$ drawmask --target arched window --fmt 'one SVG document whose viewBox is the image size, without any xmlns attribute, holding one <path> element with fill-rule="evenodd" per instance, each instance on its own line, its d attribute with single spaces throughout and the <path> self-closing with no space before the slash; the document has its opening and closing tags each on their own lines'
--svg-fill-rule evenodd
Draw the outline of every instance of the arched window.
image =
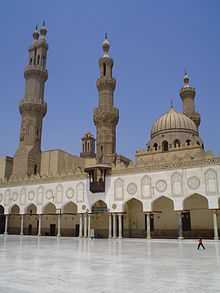
<svg viewBox="0 0 220 293">
<path fill-rule="evenodd" d="M 158 144 L 156 143 L 154 143 L 153 147 L 156 152 L 158 149 Z"/>
<path fill-rule="evenodd" d="M 201 146 L 200 145 L 200 142 L 198 141 L 197 140 L 197 145 Z"/>
<path fill-rule="evenodd" d="M 30 66 L 32 63 L 32 58 L 30 58 L 29 63 Z"/>
<path fill-rule="evenodd" d="M 186 144 L 188 147 L 191 143 L 191 140 L 187 139 L 189 140 L 186 140 Z"/>
<path fill-rule="evenodd" d="M 34 168 L 34 175 L 38 174 L 37 173 L 37 165 L 35 163 Z"/>
<path fill-rule="evenodd" d="M 162 151 L 164 152 L 168 152 L 169 146 L 168 147 L 168 142 L 167 141 L 163 141 L 162 144 Z"/>
<path fill-rule="evenodd" d="M 174 142 L 174 147 L 176 148 L 181 146 L 180 142 L 177 138 Z"/>
<path fill-rule="evenodd" d="M 107 64 L 103 63 L 103 75 L 106 76 L 106 65 Z"/>
<path fill-rule="evenodd" d="M 40 64 L 40 55 L 38 55 L 37 58 L 37 64 Z"/>
</svg>

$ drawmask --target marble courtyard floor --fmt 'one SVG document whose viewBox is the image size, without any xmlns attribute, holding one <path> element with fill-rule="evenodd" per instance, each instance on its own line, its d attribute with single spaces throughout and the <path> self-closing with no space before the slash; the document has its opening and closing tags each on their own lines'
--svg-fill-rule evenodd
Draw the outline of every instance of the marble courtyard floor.
<svg viewBox="0 0 220 293">
<path fill-rule="evenodd" d="M 110 293 L 133 292 L 137 293 L 146 292 L 166 293 L 181 292 L 193 293 L 200 292 L 208 293 L 220 292 L 220 241 L 204 241 L 207 250 L 196 251 L 197 241 L 191 240 L 157 240 L 133 239 L 111 240 L 93 240 L 70 238 L 41 237 L 23 236 L 6 236 L 0 235 L 0 293 L 18 293 L 46 293 L 50 292 L 57 293 L 78 293 L 85 292 Z"/>
</svg>

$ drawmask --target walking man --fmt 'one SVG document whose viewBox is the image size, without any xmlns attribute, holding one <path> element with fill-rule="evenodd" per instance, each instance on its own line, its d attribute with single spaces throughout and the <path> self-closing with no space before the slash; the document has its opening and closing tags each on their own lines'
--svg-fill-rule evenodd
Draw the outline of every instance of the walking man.
<svg viewBox="0 0 220 293">
<path fill-rule="evenodd" d="M 205 248 L 203 244 L 202 239 L 200 237 L 197 249 L 199 250 L 200 248 L 201 245 L 204 250 Z"/>
</svg>

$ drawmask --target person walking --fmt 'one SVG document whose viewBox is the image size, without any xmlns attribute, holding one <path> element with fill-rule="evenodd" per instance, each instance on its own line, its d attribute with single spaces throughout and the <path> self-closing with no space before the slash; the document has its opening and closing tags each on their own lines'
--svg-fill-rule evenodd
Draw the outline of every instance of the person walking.
<svg viewBox="0 0 220 293">
<path fill-rule="evenodd" d="M 199 241 L 197 249 L 199 250 L 200 248 L 201 245 L 204 250 L 205 248 L 203 244 L 202 239 L 203 238 L 200 238 Z"/>
</svg>

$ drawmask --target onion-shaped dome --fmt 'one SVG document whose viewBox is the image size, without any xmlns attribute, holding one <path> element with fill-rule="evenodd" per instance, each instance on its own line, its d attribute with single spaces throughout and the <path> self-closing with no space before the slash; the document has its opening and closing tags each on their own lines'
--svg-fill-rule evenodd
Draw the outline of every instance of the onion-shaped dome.
<svg viewBox="0 0 220 293">
<path fill-rule="evenodd" d="M 176 111 L 172 106 L 171 109 L 166 113 L 159 118 L 154 124 L 151 130 L 151 138 L 155 137 L 155 136 L 164 132 L 177 131 L 190 132 L 190 133 L 198 135 L 198 131 L 196 126 L 194 122 L 184 114 Z"/>
</svg>

